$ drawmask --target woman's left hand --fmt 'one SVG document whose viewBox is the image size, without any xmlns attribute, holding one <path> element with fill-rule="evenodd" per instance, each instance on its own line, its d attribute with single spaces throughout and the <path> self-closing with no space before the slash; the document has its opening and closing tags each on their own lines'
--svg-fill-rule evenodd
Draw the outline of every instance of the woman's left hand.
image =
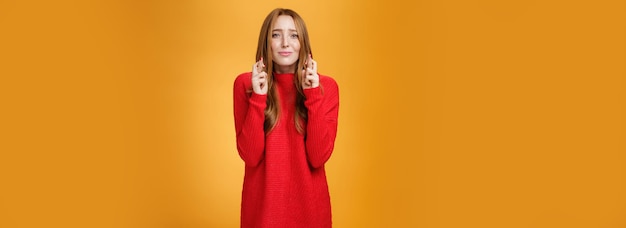
<svg viewBox="0 0 626 228">
<path fill-rule="evenodd" d="M 314 59 L 313 61 L 311 54 L 309 54 L 307 60 L 305 61 L 306 69 L 302 70 L 303 79 L 302 82 L 302 88 L 305 89 L 315 88 L 319 86 L 319 76 L 317 73 L 317 63 Z"/>
</svg>

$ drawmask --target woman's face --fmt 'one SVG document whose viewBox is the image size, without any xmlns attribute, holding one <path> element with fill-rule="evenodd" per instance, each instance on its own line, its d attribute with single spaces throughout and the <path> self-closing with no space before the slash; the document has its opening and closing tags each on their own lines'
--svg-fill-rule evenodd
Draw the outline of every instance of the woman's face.
<svg viewBox="0 0 626 228">
<path fill-rule="evenodd" d="M 293 18 L 290 16 L 282 15 L 277 18 L 274 24 L 271 36 L 271 49 L 273 60 L 276 65 L 275 71 L 278 73 L 294 73 L 295 71 L 296 63 L 299 57 L 300 44 Z"/>
</svg>

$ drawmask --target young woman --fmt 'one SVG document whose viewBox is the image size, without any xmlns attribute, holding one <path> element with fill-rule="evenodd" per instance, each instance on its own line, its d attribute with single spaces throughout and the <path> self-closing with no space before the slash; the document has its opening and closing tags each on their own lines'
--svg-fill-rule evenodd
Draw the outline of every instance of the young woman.
<svg viewBox="0 0 626 228">
<path fill-rule="evenodd" d="M 245 173 L 242 196 L 241 215 L 241 227 L 316 227 L 332 227 L 330 200 L 324 166 L 333 151 L 336 134 L 339 102 L 337 83 L 331 78 L 317 73 L 318 66 L 312 55 L 307 29 L 301 17 L 292 10 L 279 8 L 272 11 L 266 18 L 261 28 L 256 55 L 256 61 L 251 72 L 240 74 L 234 82 L 234 114 L 238 153 L 245 163 Z"/>
</svg>

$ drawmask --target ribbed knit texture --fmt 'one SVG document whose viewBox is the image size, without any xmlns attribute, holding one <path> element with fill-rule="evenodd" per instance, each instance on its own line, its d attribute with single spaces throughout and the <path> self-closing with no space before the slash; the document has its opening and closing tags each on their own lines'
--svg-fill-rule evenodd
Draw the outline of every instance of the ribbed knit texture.
<svg viewBox="0 0 626 228">
<path fill-rule="evenodd" d="M 304 90 L 306 106 L 308 110 L 308 119 L 304 125 L 306 131 L 305 135 L 298 133 L 294 123 L 296 92 L 293 74 L 274 74 L 280 110 L 277 126 L 266 136 L 263 127 L 267 95 L 259 95 L 251 91 L 251 73 L 245 73 L 238 76 L 234 84 L 234 111 L 237 146 L 238 151 L 245 164 L 245 174 L 243 186 L 241 210 L 241 227 L 265 227 L 278 228 L 283 227 L 296 228 L 311 227 L 320 228 L 332 226 L 330 200 L 324 165 L 333 151 L 336 134 L 339 103 L 338 86 L 331 77 L 320 75 L 320 87 Z"/>
</svg>

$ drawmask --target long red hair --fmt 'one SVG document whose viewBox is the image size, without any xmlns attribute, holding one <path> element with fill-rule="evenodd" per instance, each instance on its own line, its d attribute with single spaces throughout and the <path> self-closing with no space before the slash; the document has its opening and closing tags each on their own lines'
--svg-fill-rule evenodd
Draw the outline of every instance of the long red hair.
<svg viewBox="0 0 626 228">
<path fill-rule="evenodd" d="M 289 9 L 277 8 L 270 12 L 265 19 L 263 23 L 260 31 L 255 61 L 259 61 L 262 57 L 268 73 L 267 84 L 268 88 L 267 99 L 267 104 L 265 112 L 264 130 L 266 134 L 270 132 L 276 124 L 279 114 L 279 104 L 278 99 L 273 81 L 273 60 L 271 50 L 270 42 L 273 26 L 279 15 L 285 15 L 293 17 L 300 45 L 299 57 L 297 61 L 294 76 L 294 85 L 297 89 L 296 106 L 296 114 L 294 120 L 297 131 L 304 135 L 303 122 L 307 120 L 307 110 L 304 104 L 305 97 L 303 92 L 302 83 L 302 74 L 301 70 L 307 68 L 304 62 L 307 58 L 308 54 L 312 54 L 310 42 L 306 26 L 302 18 L 294 11 Z"/>
</svg>

